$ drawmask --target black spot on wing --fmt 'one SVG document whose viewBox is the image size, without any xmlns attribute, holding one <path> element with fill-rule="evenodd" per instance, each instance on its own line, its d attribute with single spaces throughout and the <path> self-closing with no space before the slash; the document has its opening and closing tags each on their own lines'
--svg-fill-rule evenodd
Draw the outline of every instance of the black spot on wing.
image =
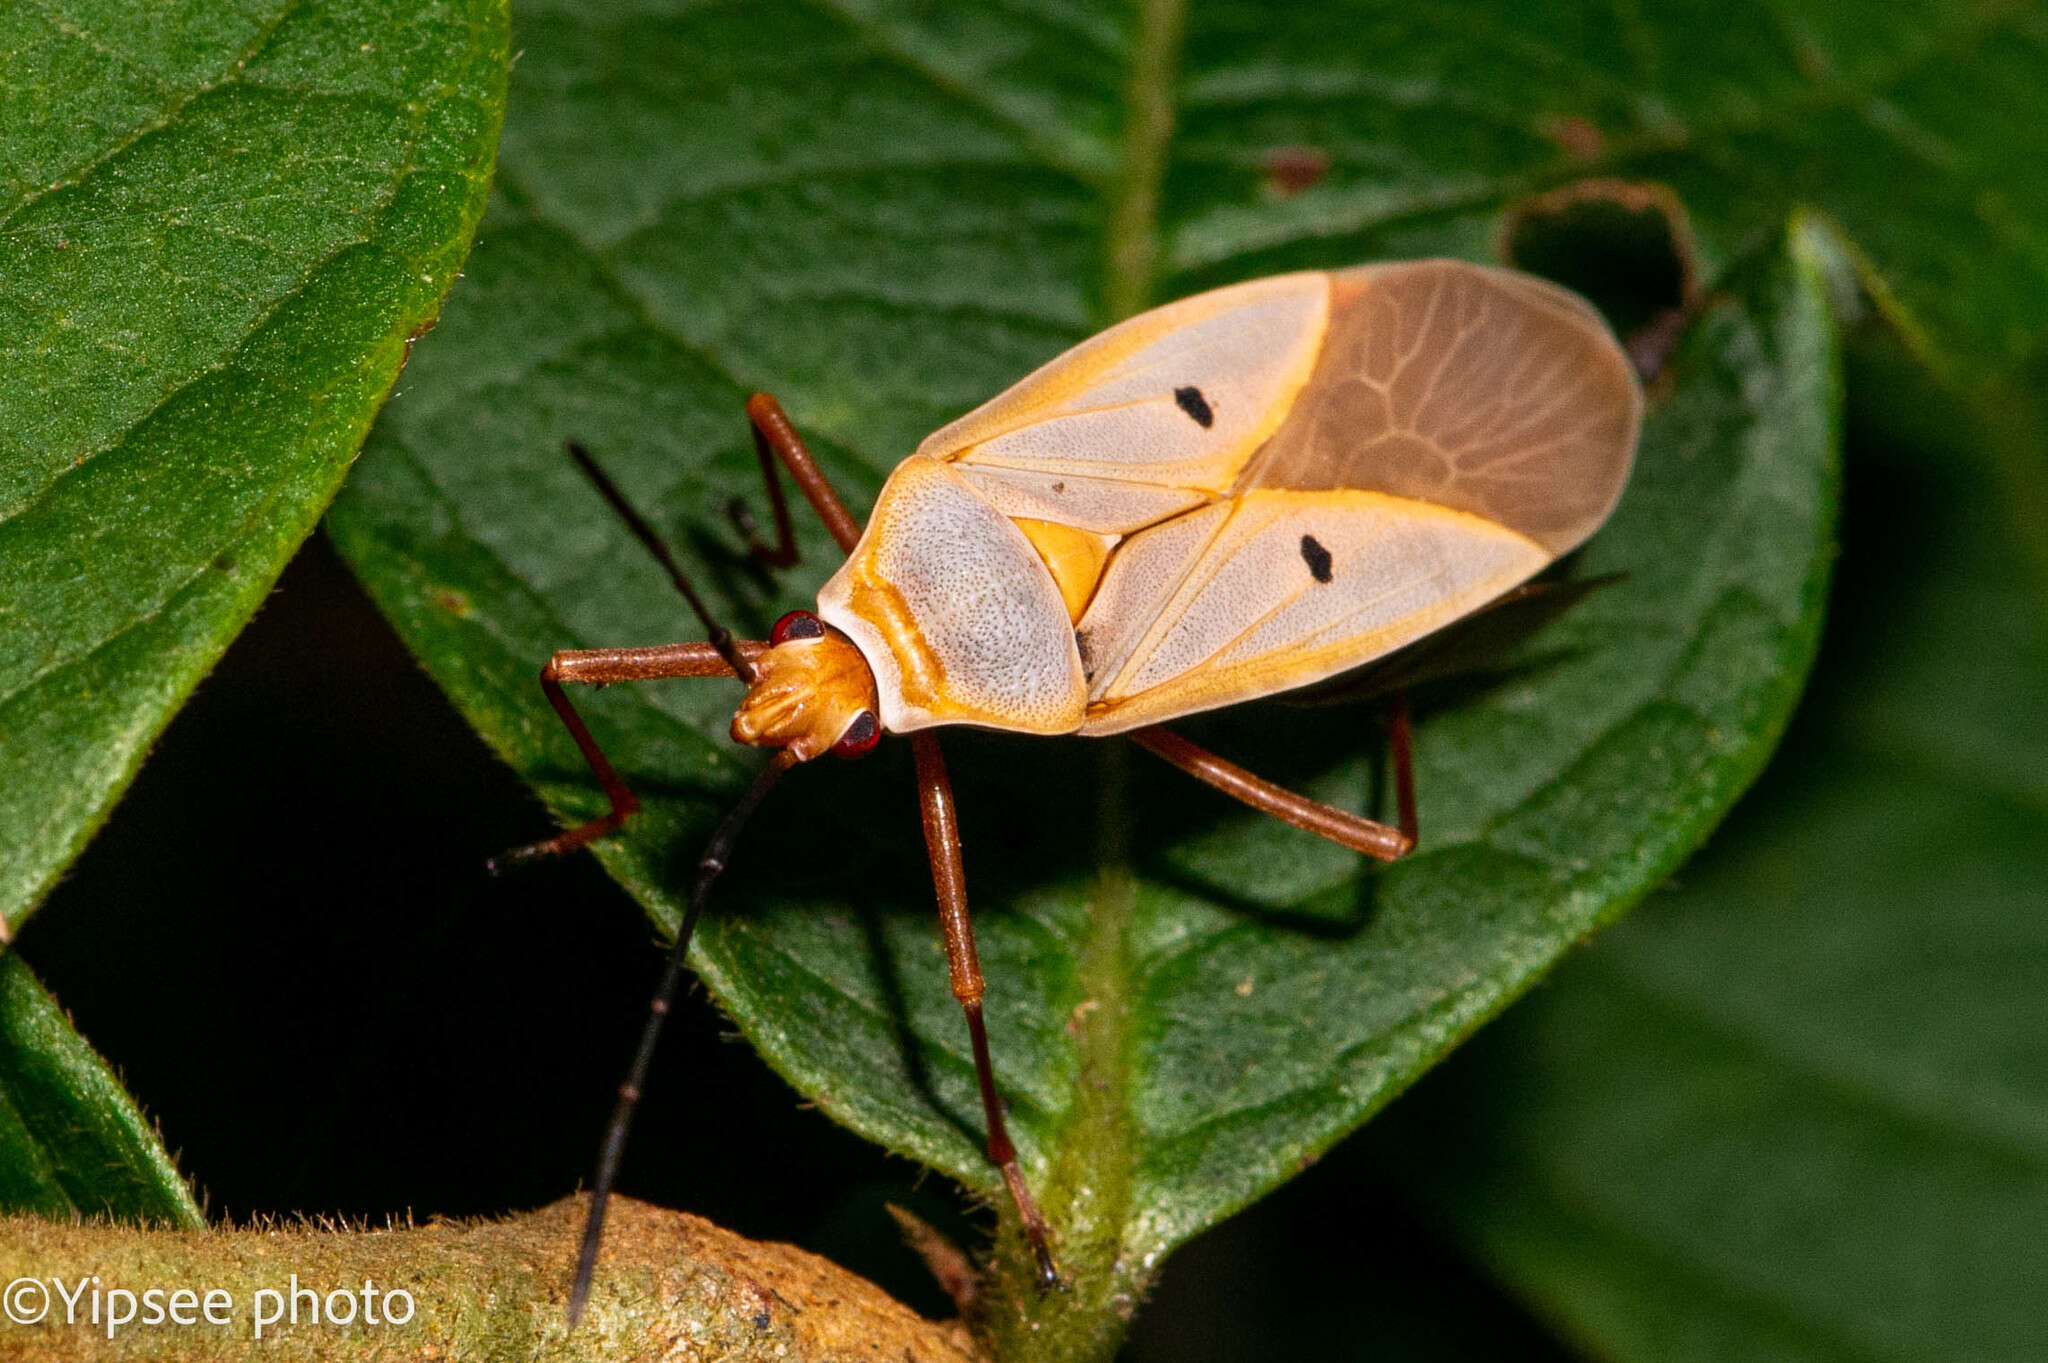
<svg viewBox="0 0 2048 1363">
<path fill-rule="evenodd" d="M 1332 581 L 1332 557 L 1329 551 L 1312 536 L 1303 534 L 1300 543 L 1300 554 L 1316 582 L 1327 584 Z"/>
<path fill-rule="evenodd" d="M 1213 426 L 1214 413 L 1206 398 L 1197 387 L 1190 385 L 1176 388 L 1174 394 L 1177 405 L 1199 425 L 1206 429 Z"/>
</svg>

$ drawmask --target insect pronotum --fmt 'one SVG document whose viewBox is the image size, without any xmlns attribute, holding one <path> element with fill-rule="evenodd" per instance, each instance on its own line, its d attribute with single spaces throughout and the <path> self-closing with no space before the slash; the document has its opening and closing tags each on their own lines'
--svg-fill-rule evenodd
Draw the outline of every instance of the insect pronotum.
<svg viewBox="0 0 2048 1363">
<path fill-rule="evenodd" d="M 1390 720 L 1400 826 L 1390 827 L 1265 782 L 1161 726 L 1182 716 L 1298 688 L 1368 665 L 1503 598 L 1596 530 L 1629 476 L 1642 406 L 1640 384 L 1600 315 L 1574 294 L 1520 272 L 1438 260 L 1283 275 L 1214 290 L 1135 316 L 1084 342 L 926 439 L 889 477 L 864 530 L 845 507 L 772 396 L 747 403 L 777 533 L 767 544 L 737 505 L 734 518 L 759 561 L 788 566 L 797 552 L 776 465 L 786 468 L 847 556 L 809 611 L 785 615 L 765 643 L 737 640 L 716 622 L 665 546 L 579 446 L 570 451 L 704 622 L 706 642 L 556 653 L 540 682 L 611 802 L 605 815 L 503 859 L 566 854 L 616 830 L 639 806 L 569 703 L 563 685 L 736 674 L 748 687 L 731 725 L 734 739 L 776 753 L 712 838 L 603 1146 L 568 1314 L 574 1321 L 587 1299 L 624 1136 L 699 913 L 741 825 L 782 772 L 824 754 L 861 755 L 887 733 L 910 735 L 951 981 L 971 1035 L 991 1162 L 1001 1170 L 1046 1286 L 1059 1282 L 1049 1230 L 1019 1169 L 992 1074 L 954 801 L 935 730 L 957 724 L 1039 735 L 1122 735 L 1241 801 L 1338 844 L 1386 861 L 1407 854 L 1417 837 L 1406 706 L 1396 693 Z"/>
</svg>

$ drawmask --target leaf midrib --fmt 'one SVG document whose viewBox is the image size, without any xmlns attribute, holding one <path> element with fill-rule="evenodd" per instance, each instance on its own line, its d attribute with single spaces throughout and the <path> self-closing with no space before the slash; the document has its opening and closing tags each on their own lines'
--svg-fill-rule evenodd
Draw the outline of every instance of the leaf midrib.
<svg viewBox="0 0 2048 1363">
<path fill-rule="evenodd" d="M 1128 848 L 1127 745 L 1107 744 L 1097 754 L 1096 870 L 1089 893 L 1087 928 L 1077 955 L 1078 1009 L 1070 1028 L 1075 1037 L 1075 1086 L 1068 1118 L 1047 1144 L 1047 1170 L 1038 1192 L 1065 1239 L 1066 1272 L 1076 1285 L 1074 1302 L 1047 1306 L 1042 1292 L 1023 1311 L 1051 1328 L 1022 1323 L 997 1350 L 1023 1358 L 1108 1355 L 1134 1309 L 1159 1256 L 1134 1241 L 1144 1222 L 1136 1215 L 1133 1089 L 1138 974 L 1130 936 L 1139 891 Z M 1125 96 L 1126 136 L 1120 172 L 1112 187 L 1103 251 L 1102 304 L 1107 324 L 1133 315 L 1151 303 L 1158 274 L 1160 196 L 1174 124 L 1186 0 L 1142 0 Z M 1020 1236 L 1006 1234 L 998 1251 L 1010 1260 L 1002 1276 L 1015 1285 L 1030 1280 Z"/>
<path fill-rule="evenodd" d="M 1097 1086 L 1097 1102 L 1079 1094 L 1080 1120 L 1055 1141 L 1053 1163 L 1073 1165 L 1066 1178 L 1084 1184 L 1092 1172 L 1107 1194 L 1104 1209 L 1121 1242 L 1135 1220 L 1131 1209 L 1133 1041 L 1130 1013 L 1137 983 L 1128 933 L 1135 910 L 1136 884 L 1127 842 L 1126 748 L 1117 744 L 1105 749 L 1099 767 L 1097 874 L 1091 891 L 1088 928 L 1079 956 L 1083 994 L 1101 1005 L 1097 1015 L 1077 1030 L 1077 1084 Z M 1174 89 L 1179 71 L 1186 0 L 1142 0 L 1127 89 L 1125 151 L 1118 179 L 1114 187 L 1104 246 L 1103 300 L 1110 324 L 1133 315 L 1150 304 L 1156 284 L 1159 247 L 1159 201 L 1175 119 Z"/>
</svg>

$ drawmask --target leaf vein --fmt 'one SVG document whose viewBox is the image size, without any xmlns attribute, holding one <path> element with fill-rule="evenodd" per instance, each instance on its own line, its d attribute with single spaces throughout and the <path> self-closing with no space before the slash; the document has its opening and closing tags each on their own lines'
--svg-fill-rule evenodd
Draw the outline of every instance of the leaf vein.
<svg viewBox="0 0 2048 1363">
<path fill-rule="evenodd" d="M 872 43 L 874 50 L 941 93 L 1002 127 L 1022 148 L 1039 159 L 1042 164 L 1085 184 L 1099 184 L 1100 178 L 1092 168 L 1043 136 L 1037 128 L 977 88 L 924 56 L 879 23 L 858 13 L 846 0 L 800 0 L 816 11 L 833 17 Z"/>
<path fill-rule="evenodd" d="M 398 171 L 379 194 L 376 214 L 358 234 L 335 243 L 330 250 L 306 267 L 297 281 L 266 304 L 250 321 L 241 334 L 223 342 L 215 358 L 162 391 L 147 407 L 137 412 L 118 430 L 110 432 L 106 442 L 67 461 L 35 492 L 0 515 L 0 528 L 36 510 L 54 496 L 65 478 L 108 451 L 119 447 L 140 427 L 183 394 L 226 371 L 258 336 L 325 270 L 350 253 L 372 245 L 385 213 L 390 210 L 406 180 L 416 173 L 409 165 L 423 130 L 424 113 L 416 120 Z"/>
<path fill-rule="evenodd" d="M 226 83 L 237 80 L 239 70 L 262 53 L 286 19 L 303 7 L 308 0 L 291 0 L 261 26 L 250 46 L 228 61 L 211 79 L 198 82 L 189 92 L 175 98 L 152 120 L 137 124 L 114 138 L 102 149 L 41 187 L 26 193 L 14 203 L 0 210 L 0 227 L 4 227 L 18 213 L 51 192 L 76 182 L 147 136 L 169 126 L 193 101 Z"/>
</svg>

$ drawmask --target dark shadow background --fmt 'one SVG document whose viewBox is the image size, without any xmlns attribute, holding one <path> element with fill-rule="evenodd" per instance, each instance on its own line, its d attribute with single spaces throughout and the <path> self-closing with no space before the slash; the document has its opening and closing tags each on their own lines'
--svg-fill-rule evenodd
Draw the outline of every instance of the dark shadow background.
<svg viewBox="0 0 2048 1363">
<path fill-rule="evenodd" d="M 213 1217 L 320 1215 L 367 1219 L 489 1215 L 546 1204 L 588 1179 L 602 1125 L 661 963 L 648 920 L 587 856 L 496 881 L 482 871 L 487 855 L 547 831 L 547 815 L 418 669 L 319 534 L 292 563 L 269 602 L 172 724 L 105 828 L 22 932 L 17 947 L 154 1119 Z M 1126 1353 L 1134 1361 L 1282 1357 L 1565 1358 L 1540 1330 L 1406 1210 L 1363 1153 L 1348 1146 L 1254 1209 L 1175 1256 Z M 898 1234 L 883 1204 L 906 1205 L 966 1244 L 978 1243 L 980 1214 L 948 1183 L 870 1145 L 811 1110 L 739 1041 L 699 990 L 672 1022 L 629 1149 L 623 1191 L 700 1214 L 755 1238 L 789 1240 L 834 1258 L 932 1316 L 950 1307 Z"/>
</svg>

